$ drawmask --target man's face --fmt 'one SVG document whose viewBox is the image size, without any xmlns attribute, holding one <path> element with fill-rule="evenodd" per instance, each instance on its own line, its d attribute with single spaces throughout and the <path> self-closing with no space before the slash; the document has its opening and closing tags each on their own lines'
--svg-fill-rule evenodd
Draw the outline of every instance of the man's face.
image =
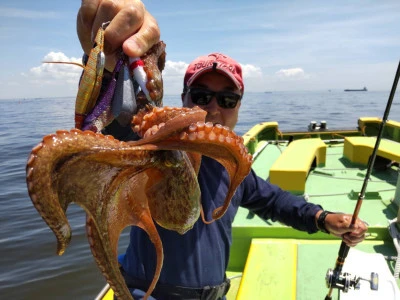
<svg viewBox="0 0 400 300">
<path fill-rule="evenodd" d="M 238 114 L 241 102 L 241 101 L 238 102 L 235 108 L 223 108 L 218 105 L 215 95 L 208 104 L 204 105 L 197 105 L 205 111 L 207 111 L 206 122 L 211 122 L 215 124 L 220 124 L 228 127 L 233 130 L 238 120 Z M 209 72 L 197 78 L 189 88 L 202 88 L 207 89 L 214 92 L 232 92 L 236 93 L 240 95 L 241 93 L 239 89 L 235 85 L 229 78 L 222 74 L 217 72 Z M 192 101 L 190 93 L 185 93 L 187 94 L 182 94 L 183 107 L 192 107 L 197 106 Z"/>
</svg>

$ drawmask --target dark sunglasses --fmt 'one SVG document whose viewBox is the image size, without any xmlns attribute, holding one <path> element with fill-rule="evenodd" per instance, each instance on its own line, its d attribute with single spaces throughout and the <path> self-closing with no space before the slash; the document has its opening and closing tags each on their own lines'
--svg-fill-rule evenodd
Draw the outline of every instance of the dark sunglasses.
<svg viewBox="0 0 400 300">
<path fill-rule="evenodd" d="M 235 108 L 238 102 L 241 98 L 241 95 L 233 92 L 225 91 L 216 92 L 203 88 L 198 88 L 194 87 L 188 89 L 187 93 L 190 93 L 192 102 L 197 105 L 204 106 L 210 103 L 213 97 L 215 96 L 218 104 L 221 108 L 230 109 Z"/>
</svg>

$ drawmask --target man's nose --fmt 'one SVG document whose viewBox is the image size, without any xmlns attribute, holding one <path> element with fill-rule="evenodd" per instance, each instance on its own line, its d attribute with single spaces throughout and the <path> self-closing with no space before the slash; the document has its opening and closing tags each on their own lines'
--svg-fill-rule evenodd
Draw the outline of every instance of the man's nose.
<svg viewBox="0 0 400 300">
<path fill-rule="evenodd" d="M 211 112 L 211 113 L 215 111 L 218 111 L 219 109 L 219 104 L 218 106 L 217 100 L 215 96 L 213 96 L 211 100 L 206 106 L 207 111 Z"/>
</svg>

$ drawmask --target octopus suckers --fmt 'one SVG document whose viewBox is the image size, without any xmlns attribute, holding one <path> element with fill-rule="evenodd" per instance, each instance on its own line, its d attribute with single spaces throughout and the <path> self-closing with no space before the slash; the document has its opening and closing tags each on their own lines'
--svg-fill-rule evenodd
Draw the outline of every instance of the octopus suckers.
<svg viewBox="0 0 400 300">
<path fill-rule="evenodd" d="M 41 149 L 43 148 L 43 143 L 39 143 L 39 144 L 35 146 L 32 150 L 32 152 L 36 153 Z"/>
</svg>

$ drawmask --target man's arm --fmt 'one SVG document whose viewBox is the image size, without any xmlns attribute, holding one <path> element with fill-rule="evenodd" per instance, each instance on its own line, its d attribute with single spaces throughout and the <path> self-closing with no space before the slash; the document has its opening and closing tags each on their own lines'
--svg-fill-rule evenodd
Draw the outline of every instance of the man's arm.
<svg viewBox="0 0 400 300">
<path fill-rule="evenodd" d="M 350 246 L 354 246 L 364 240 L 367 227 L 364 222 L 358 218 L 354 226 L 350 226 L 352 217 L 350 214 L 336 213 L 322 214 L 324 212 L 323 208 L 319 205 L 308 202 L 303 197 L 294 195 L 286 191 L 281 190 L 278 186 L 270 184 L 263 179 L 257 176 L 252 170 L 243 183 L 244 187 L 241 206 L 249 209 L 262 218 L 268 220 L 279 221 L 298 230 L 306 231 L 313 234 L 319 230 L 328 232 L 333 235 L 342 238 L 344 242 Z M 321 215 L 324 220 L 318 220 Z"/>
</svg>

